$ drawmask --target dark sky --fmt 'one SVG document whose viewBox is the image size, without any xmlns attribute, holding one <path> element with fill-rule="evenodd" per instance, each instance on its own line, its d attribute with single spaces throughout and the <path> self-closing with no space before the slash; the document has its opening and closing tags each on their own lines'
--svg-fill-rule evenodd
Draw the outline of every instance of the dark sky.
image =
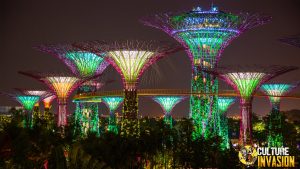
<svg viewBox="0 0 300 169">
<path fill-rule="evenodd" d="M 17 74 L 17 70 L 35 70 L 52 72 L 69 71 L 59 60 L 49 55 L 35 51 L 31 47 L 37 44 L 82 41 L 89 40 L 150 39 L 177 42 L 161 31 L 144 26 L 138 21 L 140 17 L 160 12 L 184 10 L 200 5 L 206 9 L 210 7 L 212 1 L 206 0 L 201 1 L 197 0 L 98 0 L 81 1 L 77 0 L 28 0 L 24 1 L 14 0 L 3 0 L 0 5 L 1 20 L 0 33 L 0 74 L 1 80 L 0 91 L 10 91 L 13 87 L 26 88 L 45 88 L 45 86 L 30 78 Z M 300 0 L 292 0 L 276 1 L 272 0 L 216 0 L 212 2 L 221 9 L 231 11 L 247 11 L 264 13 L 272 16 L 272 23 L 256 28 L 245 33 L 237 39 L 233 41 L 231 45 L 226 48 L 221 58 L 220 65 L 226 65 L 237 64 L 241 65 L 250 64 L 275 64 L 300 66 L 300 49 L 280 43 L 276 40 L 281 37 L 300 33 Z M 145 72 L 140 84 L 140 88 L 190 88 L 191 69 L 188 57 L 183 51 L 167 57 L 161 60 L 152 68 Z M 140 112 L 145 115 L 160 115 L 162 111 L 159 106 L 148 98 L 140 98 Z M 254 99 L 254 113 L 265 114 L 270 110 L 267 98 Z M 117 80 L 104 89 L 121 89 L 120 77 L 112 67 L 106 73 Z M 300 79 L 300 69 L 273 80 L 291 82 Z M 282 110 L 300 109 L 300 100 L 282 100 Z M 186 116 L 188 112 L 188 100 L 177 105 L 174 110 L 174 116 Z M 0 96 L 0 105 L 18 105 L 6 97 Z M 230 109 L 231 114 L 238 112 L 238 103 Z M 223 89 L 231 89 L 227 85 L 222 85 Z M 102 104 L 101 108 L 107 111 Z M 299 93 L 300 89 L 294 92 Z"/>
</svg>

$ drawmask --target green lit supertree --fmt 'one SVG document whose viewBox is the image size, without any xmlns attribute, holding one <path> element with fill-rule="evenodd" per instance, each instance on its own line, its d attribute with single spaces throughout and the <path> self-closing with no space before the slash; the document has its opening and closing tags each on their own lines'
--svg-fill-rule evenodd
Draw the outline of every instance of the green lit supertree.
<svg viewBox="0 0 300 169">
<path fill-rule="evenodd" d="M 224 149 L 229 149 L 230 145 L 230 142 L 228 132 L 228 120 L 226 116 L 226 113 L 229 107 L 235 102 L 235 98 L 233 97 L 218 97 L 218 105 L 219 119 L 220 117 L 219 123 L 220 121 L 219 130 L 219 135 L 222 137 L 223 141 L 221 144 L 221 148 Z"/>
<path fill-rule="evenodd" d="M 202 93 L 199 95 L 192 95 L 190 99 L 190 116 L 193 120 L 194 126 L 193 138 L 196 139 L 202 137 L 206 138 L 217 134 L 217 129 L 213 118 L 217 112 L 217 104 L 218 82 L 214 75 L 209 74 L 201 70 L 206 69 L 211 69 L 217 67 L 217 63 L 220 58 L 223 51 L 231 42 L 233 40 L 240 36 L 245 31 L 266 23 L 270 20 L 270 17 L 262 16 L 257 14 L 243 13 L 234 14 L 232 13 L 220 11 L 217 7 L 213 6 L 209 11 L 202 10 L 201 7 L 197 7 L 190 11 L 181 13 L 165 13 L 143 18 L 142 21 L 145 25 L 160 29 L 162 30 L 182 44 L 185 47 L 192 64 L 192 70 L 191 89 L 192 93 Z"/>
<path fill-rule="evenodd" d="M 106 96 L 108 97 L 102 97 L 103 102 L 106 104 L 109 109 L 109 118 L 108 131 L 112 132 L 116 134 L 118 134 L 119 130 L 118 128 L 116 116 L 115 111 L 120 105 L 123 101 L 124 100 L 123 97 L 118 97 L 110 96 L 112 97 Z"/>
<path fill-rule="evenodd" d="M 47 90 L 31 90 L 18 88 L 14 88 L 17 90 L 22 93 L 26 95 L 29 95 L 40 96 L 40 100 L 42 100 L 52 95 L 53 95 L 51 91 Z M 38 101 L 34 106 L 32 114 L 33 117 L 32 122 L 34 125 L 36 121 L 36 119 L 40 118 L 41 120 L 43 117 L 42 113 L 40 109 L 40 105 Z"/>
<path fill-rule="evenodd" d="M 282 135 L 282 116 L 280 113 L 280 105 L 281 97 L 286 95 L 299 85 L 299 82 L 293 84 L 279 83 L 267 84 L 263 84 L 260 89 L 266 94 L 267 94 L 272 107 L 272 109 L 269 115 L 268 128 L 268 146 L 271 147 L 280 147 L 284 146 L 284 139 Z"/>
<path fill-rule="evenodd" d="M 173 126 L 173 119 L 171 113 L 172 110 L 176 105 L 177 104 L 182 101 L 185 97 L 181 96 L 154 96 L 152 99 L 159 104 L 164 111 L 164 120 L 165 124 L 169 125 L 171 129 Z"/>
<path fill-rule="evenodd" d="M 246 66 L 242 67 L 238 66 L 231 66 L 219 68 L 211 72 L 212 73 L 219 76 L 223 80 L 233 87 L 239 95 L 240 99 L 240 114 L 241 118 L 240 125 L 240 131 L 239 144 L 240 146 L 249 145 L 253 145 L 252 138 L 252 105 L 253 95 L 260 86 L 265 82 L 269 80 L 274 77 L 293 70 L 297 69 L 297 67 L 289 66 L 259 66 Z"/>
<path fill-rule="evenodd" d="M 17 92 L 13 93 L 6 93 L 2 92 L 0 93 L 6 95 L 15 100 L 22 105 L 25 111 L 24 118 L 22 122 L 23 123 L 22 126 L 28 128 L 32 128 L 33 126 L 33 109 L 37 102 L 38 103 L 40 99 L 40 96 L 34 95 L 26 95 L 22 93 Z"/>
<path fill-rule="evenodd" d="M 82 79 L 88 79 L 88 81 L 82 84 L 78 89 L 77 94 L 84 93 L 94 92 L 104 85 L 96 81 L 90 80 L 90 79 L 101 76 L 105 69 L 108 67 L 109 63 L 103 58 L 105 53 L 102 53 L 98 55 L 90 52 L 80 50 L 70 44 L 66 43 L 67 44 L 46 44 L 34 47 L 43 52 L 45 52 L 58 58 L 78 77 Z M 90 118 L 85 118 L 91 120 L 91 124 L 90 122 L 88 126 L 86 122 L 81 124 L 86 126 L 84 127 L 89 127 L 91 132 L 96 132 L 98 135 L 100 131 L 95 128 L 99 128 L 98 123 L 96 123 L 97 119 L 99 120 L 98 115 L 99 117 L 98 110 L 98 103 L 89 101 L 90 102 L 79 101 L 74 102 L 81 105 L 76 105 L 76 107 L 84 110 L 76 110 L 75 113 L 81 113 L 85 112 L 86 116 L 88 113 Z M 83 119 L 74 118 L 77 127 Z M 83 116 L 75 115 L 77 117 L 87 117 Z M 88 131 L 86 129 L 82 131 Z M 92 126 L 96 125 L 98 126 Z"/>
<path fill-rule="evenodd" d="M 106 51 L 107 55 L 105 58 L 119 73 L 122 77 L 124 88 L 124 95 L 123 112 L 121 126 L 121 135 L 126 136 L 139 137 L 138 103 L 138 97 L 137 92 L 138 82 L 140 77 L 147 68 L 159 59 L 168 54 L 179 50 L 179 47 L 170 44 L 151 41 L 129 41 L 110 43 L 105 43 L 98 41 L 93 41 L 91 42 L 85 42 L 77 45 L 84 50 L 92 52 L 96 54 L 100 54 Z"/>
</svg>

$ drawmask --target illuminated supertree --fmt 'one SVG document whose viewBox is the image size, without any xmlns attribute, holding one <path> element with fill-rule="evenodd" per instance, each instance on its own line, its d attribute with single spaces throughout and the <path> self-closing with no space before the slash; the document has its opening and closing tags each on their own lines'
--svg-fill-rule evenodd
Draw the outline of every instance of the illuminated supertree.
<svg viewBox="0 0 300 169">
<path fill-rule="evenodd" d="M 282 120 L 282 116 L 280 113 L 280 105 L 281 97 L 286 95 L 295 88 L 299 85 L 299 82 L 296 83 L 292 84 L 279 83 L 267 84 L 263 84 L 260 89 L 266 94 L 267 94 L 271 104 L 272 108 L 272 109 L 269 115 L 269 119 L 268 124 L 269 122 L 268 145 L 270 147 L 283 147 L 282 124 L 281 118 Z"/>
<path fill-rule="evenodd" d="M 269 66 L 263 67 L 265 66 L 241 67 L 237 67 L 231 66 L 229 67 L 219 68 L 213 72 L 217 75 L 222 79 L 234 88 L 240 97 L 240 114 L 241 118 L 240 125 L 240 134 L 239 143 L 241 146 L 245 145 L 252 144 L 252 124 L 251 120 L 252 116 L 252 105 L 253 95 L 260 86 L 263 83 L 274 77 L 287 72 L 297 69 L 296 67 L 288 66 L 285 67 L 281 66 Z"/>
<path fill-rule="evenodd" d="M 171 112 L 176 105 L 177 104 L 182 101 L 185 97 L 181 96 L 154 96 L 152 99 L 159 104 L 164 111 L 164 122 L 172 128 L 173 126 L 173 119 L 171 113 Z"/>
<path fill-rule="evenodd" d="M 295 46 L 299 48 L 300 48 L 300 35 L 295 35 L 297 36 L 287 37 L 279 39 L 280 41 L 289 45 Z"/>
<path fill-rule="evenodd" d="M 97 136 L 100 136 L 99 127 L 99 112 L 98 103 L 102 101 L 100 100 L 74 100 L 72 101 L 76 104 L 75 115 L 74 113 L 75 131 L 75 135 L 78 134 L 82 136 L 86 136 L 88 131 L 95 133 L 96 133 Z M 77 94 L 81 95 L 79 94 L 93 93 L 100 89 L 104 84 L 105 83 L 101 83 L 94 80 L 90 80 L 85 82 L 78 88 L 77 93 Z"/>
<path fill-rule="evenodd" d="M 115 111 L 120 105 L 123 101 L 123 97 L 102 97 L 103 102 L 106 104 L 109 109 L 110 114 L 109 118 L 108 131 L 112 132 L 117 134 L 118 132 L 118 128 L 117 121 L 115 113 Z"/>
<path fill-rule="evenodd" d="M 229 146 L 230 142 L 228 132 L 228 120 L 226 116 L 226 113 L 229 107 L 235 102 L 235 98 L 233 97 L 218 97 L 218 110 L 219 114 L 218 118 L 220 118 L 218 121 L 220 122 L 219 127 L 219 135 L 222 137 L 223 141 L 221 144 L 221 148 L 224 149 L 229 149 L 230 145 Z"/>
<path fill-rule="evenodd" d="M 105 58 L 120 74 L 122 77 L 124 88 L 124 97 L 123 112 L 121 130 L 121 134 L 125 136 L 132 136 L 139 137 L 139 122 L 137 118 L 138 114 L 138 104 L 137 87 L 139 78 L 148 67 L 156 61 L 161 58 L 165 55 L 169 53 L 177 51 L 179 48 L 173 45 L 148 41 L 132 41 L 109 43 L 103 44 L 103 42 L 95 41 L 83 43 L 77 45 L 86 50 L 95 53 L 99 55 L 105 51 L 107 52 L 107 56 Z"/>
<path fill-rule="evenodd" d="M 12 93 L 4 93 L 2 92 L 0 93 L 8 96 L 20 103 L 23 107 L 25 111 L 25 116 L 24 114 L 25 120 L 23 120 L 23 126 L 29 128 L 31 128 L 33 126 L 32 121 L 32 112 L 35 105 L 35 104 L 39 102 L 40 98 L 40 96 L 34 95 L 26 95 L 18 92 Z"/>
<path fill-rule="evenodd" d="M 21 74 L 26 75 L 39 80 L 40 81 L 46 84 L 55 94 L 57 98 L 58 103 L 57 124 L 58 127 L 63 127 L 67 125 L 67 100 L 69 96 L 82 82 L 82 80 L 74 76 L 70 76 L 54 74 L 46 74 L 30 72 L 20 71 Z"/>
<path fill-rule="evenodd" d="M 201 7 L 197 7 L 190 11 L 181 13 L 165 13 L 143 18 L 142 21 L 145 25 L 153 27 L 162 30 L 182 44 L 185 47 L 192 64 L 192 70 L 191 89 L 193 93 L 207 93 L 207 95 L 193 95 L 190 99 L 190 116 L 193 120 L 194 124 L 193 140 L 202 137 L 206 138 L 213 133 L 216 134 L 213 127 L 215 122 L 209 117 L 214 117 L 217 112 L 217 104 L 218 82 L 214 75 L 201 71 L 201 69 L 211 69 L 216 67 L 222 53 L 225 48 L 229 45 L 231 41 L 238 37 L 245 31 L 266 23 L 270 20 L 270 17 L 262 16 L 257 14 L 243 13 L 234 14 L 226 12 L 219 11 L 217 7 L 212 6 L 211 10 L 206 11 L 201 9 Z"/>
<path fill-rule="evenodd" d="M 81 78 L 91 78 L 102 74 L 109 64 L 109 63 L 105 61 L 103 57 L 105 53 L 102 53 L 99 55 L 94 54 L 89 52 L 81 51 L 75 47 L 74 47 L 70 44 L 47 44 L 45 45 L 41 45 L 34 47 L 40 51 L 47 53 L 56 57 L 57 57 L 64 62 L 75 75 Z"/>
<path fill-rule="evenodd" d="M 58 58 L 65 63 L 74 74 L 82 79 L 91 79 L 100 76 L 107 67 L 108 67 L 109 63 L 105 61 L 103 57 L 105 53 L 102 53 L 98 55 L 88 52 L 80 50 L 70 44 L 66 43 L 67 44 L 51 44 L 41 45 L 34 48 L 39 50 L 50 54 Z M 98 119 L 98 103 L 87 102 L 76 102 L 77 106 L 75 107 L 82 109 L 74 112 L 85 112 L 85 115 L 89 116 L 88 120 L 94 121 Z M 80 86 L 77 93 L 85 93 L 94 91 L 98 89 L 101 84 L 97 82 L 93 81 L 87 81 Z M 88 127 L 93 131 L 97 128 L 98 124 L 99 123 L 92 123 L 97 125 L 97 126 L 93 126 L 87 121 L 83 124 Z M 74 115 L 80 117 L 85 117 L 87 116 L 82 116 Z M 82 121 L 82 119 L 78 119 L 76 120 Z M 84 130 L 86 131 L 89 129 L 87 128 Z"/>
<path fill-rule="evenodd" d="M 49 91 L 45 90 L 29 90 L 25 89 L 15 88 L 17 90 L 26 95 L 31 95 L 40 96 L 40 100 L 42 100 L 47 97 L 53 94 Z M 33 112 L 33 119 L 42 118 L 41 111 L 40 112 L 39 102 L 37 102 L 34 107 Z"/>
<path fill-rule="evenodd" d="M 46 112 L 50 111 L 51 105 L 51 104 L 56 97 L 56 95 L 51 95 L 47 97 L 42 100 L 44 105 L 44 111 Z"/>
<path fill-rule="evenodd" d="M 44 105 L 44 111 L 43 118 L 47 123 L 51 128 L 51 126 L 53 123 L 54 118 L 52 117 L 54 117 L 52 113 L 50 112 L 51 104 L 56 97 L 56 95 L 51 95 L 47 97 L 42 100 Z"/>
</svg>

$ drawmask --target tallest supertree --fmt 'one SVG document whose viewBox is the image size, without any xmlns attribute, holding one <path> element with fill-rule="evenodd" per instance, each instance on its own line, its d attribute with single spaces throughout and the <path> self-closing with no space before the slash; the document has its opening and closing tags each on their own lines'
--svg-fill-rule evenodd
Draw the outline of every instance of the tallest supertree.
<svg viewBox="0 0 300 169">
<path fill-rule="evenodd" d="M 235 14 L 219 11 L 217 7 L 213 6 L 210 10 L 206 11 L 201 9 L 199 6 L 190 11 L 181 13 L 168 13 L 160 14 L 149 17 L 143 18 L 142 21 L 145 25 L 154 27 L 162 30 L 174 38 L 184 46 L 192 64 L 192 72 L 191 89 L 193 93 L 206 93 L 211 95 L 203 95 L 199 96 L 193 95 L 190 100 L 190 115 L 194 123 L 194 131 L 193 136 L 195 140 L 201 136 L 208 137 L 209 133 L 217 133 L 213 126 L 215 122 L 213 118 L 217 112 L 217 100 L 218 86 L 218 81 L 214 76 L 200 70 L 215 68 L 220 57 L 223 51 L 230 43 L 233 40 L 247 30 L 266 23 L 271 19 L 267 17 L 256 14 L 243 13 Z"/>
</svg>

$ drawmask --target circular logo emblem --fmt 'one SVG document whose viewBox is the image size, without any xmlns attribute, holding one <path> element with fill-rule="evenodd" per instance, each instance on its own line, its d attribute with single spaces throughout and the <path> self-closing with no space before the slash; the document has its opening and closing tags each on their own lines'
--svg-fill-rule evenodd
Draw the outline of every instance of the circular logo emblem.
<svg viewBox="0 0 300 169">
<path fill-rule="evenodd" d="M 243 147 L 242 147 L 239 152 L 238 157 L 239 155 L 239 160 L 244 164 L 248 166 L 251 165 L 253 165 L 257 159 L 257 154 L 258 156 L 256 149 L 253 147 L 248 145 Z"/>
</svg>

